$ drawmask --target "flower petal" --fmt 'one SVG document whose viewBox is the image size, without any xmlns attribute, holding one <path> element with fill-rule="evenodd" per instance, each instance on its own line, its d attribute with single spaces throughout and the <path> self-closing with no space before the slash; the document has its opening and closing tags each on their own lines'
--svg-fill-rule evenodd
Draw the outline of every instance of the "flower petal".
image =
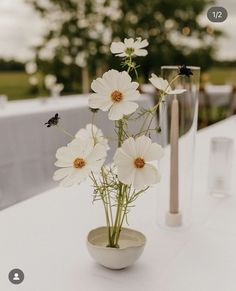
<svg viewBox="0 0 236 291">
<path fill-rule="evenodd" d="M 109 88 L 111 92 L 110 93 L 116 89 L 117 89 L 117 80 L 120 76 L 120 72 L 116 70 L 113 69 L 108 71 L 103 74 L 102 78 L 106 84 Z"/>
<path fill-rule="evenodd" d="M 126 48 L 133 48 L 134 46 L 134 39 L 132 38 L 128 38 L 130 39 L 125 38 L 124 41 L 124 45 L 125 43 Z"/>
<path fill-rule="evenodd" d="M 77 138 L 85 139 L 89 137 L 88 131 L 84 128 L 81 128 L 75 135 L 76 139 Z"/>
<path fill-rule="evenodd" d="M 70 160 L 70 162 L 62 160 L 57 160 L 54 165 L 58 167 L 60 167 L 64 168 L 71 167 L 72 166 L 72 162 Z"/>
<path fill-rule="evenodd" d="M 117 54 L 118 57 L 124 57 L 128 56 L 128 54 L 124 52 L 124 53 Z"/>
<path fill-rule="evenodd" d="M 120 181 L 125 184 L 130 185 L 133 183 L 134 176 L 136 168 L 134 166 L 133 158 L 128 155 L 120 148 L 118 148 L 115 154 L 114 158 L 114 162 L 117 168 L 117 173 L 119 181 Z"/>
<path fill-rule="evenodd" d="M 95 125 L 90 123 L 86 125 L 86 128 L 83 128 L 78 131 L 75 136 L 77 138 L 83 139 L 87 139 L 91 138 L 91 139 L 95 138 L 98 139 L 99 137 L 103 137 L 102 131 L 95 126 Z"/>
<path fill-rule="evenodd" d="M 153 85 L 154 86 L 158 89 L 162 91 L 166 91 L 169 85 L 168 81 L 163 79 L 164 78 L 159 77 L 154 74 L 151 74 L 151 78 L 149 80 Z"/>
<path fill-rule="evenodd" d="M 129 101 L 133 100 L 137 100 L 140 96 L 140 92 L 137 90 L 130 89 L 132 90 L 127 90 L 124 94 L 124 99 L 127 100 L 131 100 Z"/>
<path fill-rule="evenodd" d="M 122 101 L 124 102 L 120 102 L 120 103 L 116 105 L 120 106 L 121 110 L 120 108 L 121 111 L 122 109 L 123 115 L 128 115 L 134 112 L 135 112 L 138 107 L 138 104 L 134 102 L 126 101 Z"/>
<path fill-rule="evenodd" d="M 144 156 L 144 160 L 148 162 L 151 161 L 160 160 L 164 155 L 164 151 L 162 147 L 158 144 L 157 143 L 153 143 L 149 146 L 148 151 L 145 152 L 143 158 Z"/>
<path fill-rule="evenodd" d="M 112 42 L 110 49 L 113 54 L 121 53 L 125 50 L 125 46 L 123 42 Z"/>
<path fill-rule="evenodd" d="M 93 91 L 97 93 L 106 95 L 109 91 L 110 89 L 108 85 L 106 84 L 102 78 L 98 78 L 92 82 L 91 87 Z"/>
<path fill-rule="evenodd" d="M 75 158 L 77 154 L 76 155 L 76 151 L 74 151 L 68 150 L 68 147 L 62 147 L 58 149 L 56 153 L 56 158 L 59 160 L 66 162 L 71 162 Z"/>
<path fill-rule="evenodd" d="M 153 165 L 147 164 L 146 164 L 144 168 L 136 170 L 134 179 L 133 186 L 136 190 L 140 190 L 157 183 L 160 181 L 160 176 L 157 170 Z"/>
<path fill-rule="evenodd" d="M 123 91 L 131 86 L 132 82 L 130 75 L 125 71 L 121 71 L 118 79 L 117 82 L 117 89 L 123 92 Z"/>
<path fill-rule="evenodd" d="M 170 94 L 175 94 L 173 95 L 181 94 L 187 91 L 186 89 L 174 89 L 176 90 L 171 90 L 167 93 Z"/>
<path fill-rule="evenodd" d="M 94 147 L 94 145 L 93 140 L 89 139 L 84 140 L 79 138 L 75 138 L 71 143 L 69 143 L 67 147 L 70 152 L 74 153 L 74 155 L 73 160 L 78 157 L 81 158 L 86 159 L 91 153 Z"/>
<path fill-rule="evenodd" d="M 69 187 L 75 184 L 79 184 L 83 181 L 88 177 L 89 172 L 87 167 L 84 167 L 80 169 L 73 169 L 73 171 L 65 178 L 60 182 L 60 185 L 64 187 Z"/>
<path fill-rule="evenodd" d="M 126 101 L 122 101 L 118 103 L 114 103 L 111 108 L 108 116 L 110 120 L 117 120 L 121 119 L 124 115 L 127 115 L 132 113 L 135 112 L 138 107 L 138 104 L 134 102 Z"/>
<path fill-rule="evenodd" d="M 132 162 L 130 162 L 125 165 L 126 166 L 119 166 L 118 169 L 118 173 L 117 173 L 119 181 L 127 185 L 131 185 L 133 183 L 135 174 L 136 173 L 136 169 L 134 167 Z"/>
<path fill-rule="evenodd" d="M 134 177 L 133 184 L 132 184 L 134 188 L 134 189 L 139 190 L 144 189 L 146 186 L 146 184 L 144 180 L 143 179 L 143 169 L 136 169 Z"/>
<path fill-rule="evenodd" d="M 71 168 L 62 168 L 64 169 L 60 169 L 56 170 L 53 176 L 53 180 L 56 181 L 58 181 L 66 177 L 71 174 L 71 173 L 73 169 Z"/>
<path fill-rule="evenodd" d="M 143 179 L 145 182 L 146 186 L 150 186 L 159 182 L 160 182 L 161 178 L 161 177 L 158 171 L 155 166 L 154 166 L 150 164 L 146 164 L 144 168 L 143 169 L 143 174 L 142 172 L 143 178 Z"/>
<path fill-rule="evenodd" d="M 145 47 L 149 45 L 148 41 L 145 39 L 141 41 L 139 40 L 141 39 L 137 39 L 137 41 L 135 43 L 135 48 L 140 49 Z"/>
<path fill-rule="evenodd" d="M 99 144 L 96 144 L 90 154 L 87 158 L 86 160 L 88 163 L 89 164 L 93 163 L 100 160 L 105 160 L 107 154 L 106 149 L 103 145 Z"/>
<path fill-rule="evenodd" d="M 144 157 L 145 154 L 148 150 L 149 152 L 150 145 L 151 147 L 152 142 L 150 138 L 144 135 L 143 135 L 139 137 L 135 140 L 136 146 L 136 151 L 137 157 Z"/>
<path fill-rule="evenodd" d="M 117 105 L 119 104 L 113 103 L 113 105 L 111 107 L 109 111 L 108 118 L 111 120 L 118 120 L 122 119 L 123 115 L 124 115 L 123 113 L 122 106 Z"/>
<path fill-rule="evenodd" d="M 121 148 L 118 148 L 116 151 L 116 152 L 113 159 L 114 159 L 114 163 L 118 166 L 125 166 L 129 163 L 132 162 L 132 164 L 134 159 L 129 155 Z"/>
<path fill-rule="evenodd" d="M 136 158 L 137 157 L 136 144 L 134 138 L 131 137 L 127 139 L 123 142 L 122 146 L 122 150 L 129 156 L 133 158 Z"/>
<path fill-rule="evenodd" d="M 138 56 L 146 56 L 148 53 L 146 49 L 135 49 L 134 54 Z"/>
<path fill-rule="evenodd" d="M 90 94 L 89 101 L 88 100 L 89 106 L 90 107 L 96 109 L 101 109 L 103 111 L 108 111 L 110 107 L 111 107 L 113 103 L 111 99 L 107 99 L 109 98 L 102 96 L 100 96 L 96 93 L 92 93 L 94 94 Z"/>
</svg>

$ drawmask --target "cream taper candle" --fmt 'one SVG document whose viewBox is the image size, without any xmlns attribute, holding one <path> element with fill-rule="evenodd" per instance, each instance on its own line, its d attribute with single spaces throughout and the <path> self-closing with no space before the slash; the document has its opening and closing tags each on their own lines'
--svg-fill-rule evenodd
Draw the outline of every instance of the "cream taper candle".
<svg viewBox="0 0 236 291">
<path fill-rule="evenodd" d="M 171 118 L 170 141 L 170 151 L 171 149 L 170 158 L 170 191 L 169 210 L 166 215 L 166 224 L 169 226 L 180 226 L 182 223 L 182 217 L 179 211 L 179 154 L 178 150 L 179 136 L 179 105 L 176 94 L 172 102 L 171 111 Z"/>
<path fill-rule="evenodd" d="M 171 120 L 170 141 L 171 150 L 170 171 L 170 213 L 171 213 L 175 214 L 179 212 L 179 186 L 178 159 L 178 150 L 179 128 L 179 105 L 177 99 L 175 95 L 173 102 L 172 100 L 171 116 Z"/>
</svg>

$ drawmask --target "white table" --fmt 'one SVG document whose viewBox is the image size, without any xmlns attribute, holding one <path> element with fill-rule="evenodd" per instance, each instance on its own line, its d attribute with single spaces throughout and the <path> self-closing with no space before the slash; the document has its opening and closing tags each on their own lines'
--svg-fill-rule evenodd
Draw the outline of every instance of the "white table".
<svg viewBox="0 0 236 291">
<path fill-rule="evenodd" d="M 4 109 L 0 108 L 0 209 L 4 208 L 15 203 L 23 200 L 55 186 L 51 178 L 55 169 L 54 165 L 55 159 L 55 153 L 57 148 L 64 145 L 70 141 L 70 139 L 54 128 L 46 128 L 44 123 L 58 112 L 61 118 L 60 124 L 70 132 L 74 134 L 88 123 L 91 123 L 92 116 L 88 109 L 88 99 L 86 95 L 78 95 L 76 96 L 68 96 L 57 99 L 49 98 L 46 102 L 39 99 L 8 102 Z M 114 135 L 113 123 L 107 119 L 107 113 L 98 112 L 96 120 L 96 124 L 103 129 L 105 135 L 110 136 Z M 153 99 L 147 95 L 141 95 L 138 102 L 140 106 L 147 108 L 153 106 Z M 110 159 L 114 151 L 111 144 Z"/>
<path fill-rule="evenodd" d="M 194 204 L 194 223 L 190 229 L 179 232 L 160 229 L 156 224 L 155 204 L 157 192 L 156 187 L 151 190 L 138 200 L 130 216 L 130 226 L 144 232 L 148 239 L 144 253 L 140 259 L 133 267 L 119 271 L 110 271 L 94 263 L 87 252 L 85 241 L 86 234 L 90 229 L 103 224 L 104 220 L 103 214 L 100 204 L 91 205 L 91 189 L 88 183 L 68 189 L 56 188 L 0 212 L 0 290 L 7 291 L 15 290 L 30 291 L 126 291 L 152 291 L 156 290 L 165 291 L 235 291 L 236 249 L 236 186 L 234 180 L 232 196 L 226 199 L 217 200 L 207 195 L 206 190 L 209 141 L 212 136 L 221 135 L 233 137 L 236 143 L 236 119 L 233 117 L 199 132 L 197 138 L 197 155 Z M 21 285 L 15 286 L 8 281 L 8 274 L 10 270 L 17 267 L 25 272 L 25 280 Z M 236 164 L 234 155 L 234 174 Z"/>
</svg>

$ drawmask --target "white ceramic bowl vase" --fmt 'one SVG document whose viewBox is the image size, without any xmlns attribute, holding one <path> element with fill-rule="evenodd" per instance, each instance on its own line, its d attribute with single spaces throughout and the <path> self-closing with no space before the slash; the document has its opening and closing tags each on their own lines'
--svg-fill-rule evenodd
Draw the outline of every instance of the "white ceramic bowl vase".
<svg viewBox="0 0 236 291">
<path fill-rule="evenodd" d="M 87 247 L 90 254 L 95 261 L 101 265 L 107 268 L 112 269 L 122 269 L 132 265 L 141 255 L 143 251 L 146 242 L 146 238 L 142 233 L 132 229 L 126 228 L 122 228 L 120 235 L 119 244 L 119 248 L 114 248 L 106 247 L 107 243 L 107 227 L 100 227 L 90 231 L 87 237 Z"/>
</svg>

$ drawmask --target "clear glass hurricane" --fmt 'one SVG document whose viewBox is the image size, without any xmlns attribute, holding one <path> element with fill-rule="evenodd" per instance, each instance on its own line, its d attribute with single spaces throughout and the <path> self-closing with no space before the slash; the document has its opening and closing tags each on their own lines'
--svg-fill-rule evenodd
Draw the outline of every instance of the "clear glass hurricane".
<svg viewBox="0 0 236 291">
<path fill-rule="evenodd" d="M 200 73 L 200 67 L 189 67 L 193 74 L 189 76 L 183 75 L 178 76 L 172 83 L 171 81 L 178 73 L 178 66 L 162 66 L 161 71 L 162 77 L 170 82 L 172 89 L 185 89 L 186 92 L 176 95 L 167 95 L 161 104 L 159 110 L 159 119 L 161 131 L 160 136 L 160 142 L 165 150 L 165 154 L 160 163 L 162 178 L 161 182 L 159 186 L 157 206 L 158 219 L 158 223 L 163 226 L 186 226 L 190 224 L 191 212 L 191 205 L 193 186 L 194 153 L 195 137 L 197 128 L 198 112 L 198 100 Z M 177 149 L 175 149 L 175 160 L 177 157 L 177 164 L 174 160 L 175 166 L 174 173 L 171 164 L 171 151 L 172 147 L 171 138 L 171 125 L 173 130 L 178 130 Z M 174 98 L 178 104 L 178 116 L 174 125 L 172 118 L 173 110 L 172 106 Z M 169 216 L 169 212 L 174 213 L 173 218 Z M 177 189 L 171 190 L 171 185 L 175 187 Z M 181 217 L 177 215 L 180 213 Z"/>
</svg>

